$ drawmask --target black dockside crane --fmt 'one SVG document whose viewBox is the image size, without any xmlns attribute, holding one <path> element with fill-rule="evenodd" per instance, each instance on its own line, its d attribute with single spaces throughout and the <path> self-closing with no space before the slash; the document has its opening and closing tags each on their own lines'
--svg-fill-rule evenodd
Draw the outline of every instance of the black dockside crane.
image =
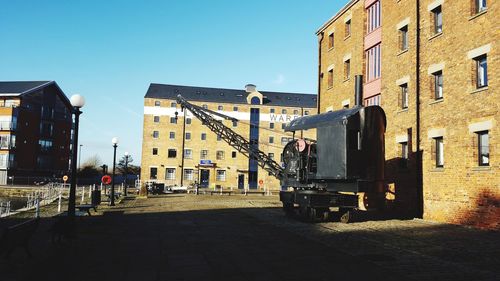
<svg viewBox="0 0 500 281">
<path fill-rule="evenodd" d="M 182 95 L 177 95 L 177 102 L 181 107 L 182 110 L 188 110 L 208 128 L 231 146 L 244 155 L 249 158 L 255 159 L 261 168 L 265 170 L 275 177 L 279 179 L 283 178 L 283 168 L 276 162 L 262 151 L 252 148 L 250 142 L 240 135 L 235 132 L 220 121 L 216 119 L 213 115 L 218 116 L 221 118 L 235 122 L 239 121 L 238 119 L 192 104 L 185 99 Z"/>
</svg>

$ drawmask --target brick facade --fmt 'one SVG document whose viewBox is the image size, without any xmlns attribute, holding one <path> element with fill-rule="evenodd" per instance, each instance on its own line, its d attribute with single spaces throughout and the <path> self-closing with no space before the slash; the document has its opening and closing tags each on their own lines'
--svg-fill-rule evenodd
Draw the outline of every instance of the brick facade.
<svg viewBox="0 0 500 281">
<path fill-rule="evenodd" d="M 498 112 L 500 103 L 498 99 L 498 50 L 496 43 L 500 36 L 498 32 L 498 4 L 494 1 L 487 1 L 487 8 L 481 11 L 475 9 L 475 1 L 416 1 L 381 1 L 381 93 L 380 104 L 386 112 L 388 124 L 386 135 L 386 158 L 387 204 L 399 212 L 432 220 L 496 229 L 500 229 L 500 165 L 497 159 L 499 143 Z M 332 88 L 325 87 L 325 77 L 328 65 L 337 64 L 345 55 L 345 49 L 352 50 L 351 75 L 365 74 L 366 55 L 360 50 L 370 35 L 366 33 L 366 9 L 376 1 L 351 1 L 318 31 L 318 38 L 325 38 L 331 29 L 343 24 L 345 15 L 352 14 L 352 36 L 355 40 L 342 42 L 345 46 L 334 46 L 339 51 L 325 54 L 326 43 L 323 39 L 320 66 L 323 77 L 320 89 L 320 110 L 337 109 L 342 101 L 353 96 L 353 86 L 344 88 L 344 81 L 334 80 Z M 488 86 L 477 88 L 477 59 L 485 57 L 487 62 Z M 479 165 L 479 133 L 488 135 L 488 150 L 487 165 Z M 436 149 L 436 139 L 443 139 L 443 166 L 438 168 L 439 149 Z M 442 73 L 442 98 L 436 99 L 435 80 Z M 436 15 L 441 11 L 442 26 L 436 27 Z M 406 89 L 408 97 L 406 107 L 402 99 Z M 408 151 L 407 156 L 403 153 L 405 145 Z M 406 31 L 407 40 L 402 40 Z"/>
<path fill-rule="evenodd" d="M 9 183 L 32 184 L 34 179 L 60 177 L 68 173 L 69 165 L 72 122 L 72 106 L 64 93 L 54 81 L 22 81 L 20 82 L 0 82 L 0 136 L 2 140 L 0 147 L 0 186 Z"/>
</svg>

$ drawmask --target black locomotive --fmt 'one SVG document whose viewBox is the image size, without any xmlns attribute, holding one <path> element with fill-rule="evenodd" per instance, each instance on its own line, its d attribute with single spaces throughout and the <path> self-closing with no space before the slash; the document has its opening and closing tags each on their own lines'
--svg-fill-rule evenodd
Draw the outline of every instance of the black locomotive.
<svg viewBox="0 0 500 281">
<path fill-rule="evenodd" d="M 385 155 L 384 148 L 384 139 L 386 124 L 386 118 L 383 109 L 378 106 L 361 107 L 361 78 L 357 76 L 356 99 L 357 105 L 350 109 L 346 109 L 309 116 L 305 116 L 294 120 L 286 127 L 284 131 L 296 132 L 302 130 L 316 129 L 317 140 L 297 139 L 292 141 L 286 145 L 283 151 L 284 171 L 281 182 L 283 188 L 292 190 L 285 190 L 280 192 L 280 198 L 286 213 L 293 214 L 297 210 L 304 217 L 313 220 L 327 217 L 330 211 L 330 207 L 338 207 L 341 213 L 341 220 L 347 223 L 351 218 L 351 210 L 358 208 L 365 209 L 378 208 L 383 205 L 383 188 Z M 364 196 L 359 200 L 360 195 Z"/>
</svg>

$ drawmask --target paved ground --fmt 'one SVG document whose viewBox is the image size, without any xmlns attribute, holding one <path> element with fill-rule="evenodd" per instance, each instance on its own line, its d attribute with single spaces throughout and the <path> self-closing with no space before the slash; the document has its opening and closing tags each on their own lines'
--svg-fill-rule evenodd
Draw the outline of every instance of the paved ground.
<svg viewBox="0 0 500 281">
<path fill-rule="evenodd" d="M 20 250 L 10 260 L 0 259 L 0 280 L 204 280 L 412 280 L 500 280 L 500 236 L 498 232 L 489 232 L 448 225 L 431 223 L 419 220 L 373 220 L 349 224 L 342 224 L 334 222 L 311 224 L 302 223 L 283 216 L 277 197 L 250 196 L 170 195 L 156 198 L 126 200 L 112 209 L 103 205 L 96 215 L 78 220 L 78 238 L 55 245 L 51 243 L 48 230 L 54 219 L 44 218 L 32 242 L 33 258 L 28 260 Z M 0 225 L 12 224 L 17 220 L 12 219 L 0 221 Z M 53 208 L 43 214 L 48 217 L 53 214 Z"/>
</svg>

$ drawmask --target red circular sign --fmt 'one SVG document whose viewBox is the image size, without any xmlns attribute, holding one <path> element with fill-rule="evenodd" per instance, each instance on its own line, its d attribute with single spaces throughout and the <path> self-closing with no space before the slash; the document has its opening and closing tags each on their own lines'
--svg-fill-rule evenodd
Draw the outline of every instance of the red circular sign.
<svg viewBox="0 0 500 281">
<path fill-rule="evenodd" d="M 103 184 L 110 184 L 111 182 L 111 177 L 108 175 L 104 175 L 101 180 Z"/>
<path fill-rule="evenodd" d="M 260 180 L 259 181 L 259 185 L 263 185 L 264 181 L 262 179 Z"/>
</svg>

